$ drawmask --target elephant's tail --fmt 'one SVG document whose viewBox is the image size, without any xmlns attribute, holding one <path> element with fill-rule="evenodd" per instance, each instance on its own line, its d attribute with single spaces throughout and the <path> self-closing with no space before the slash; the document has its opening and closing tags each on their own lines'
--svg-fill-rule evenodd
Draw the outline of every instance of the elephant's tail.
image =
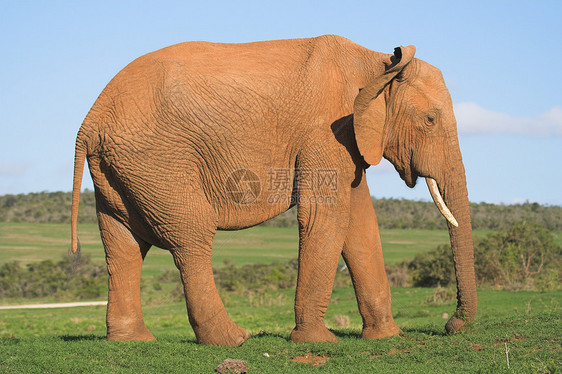
<svg viewBox="0 0 562 374">
<path fill-rule="evenodd" d="M 76 141 L 75 150 L 74 171 L 73 182 L 72 201 L 71 224 L 71 251 L 75 253 L 80 251 L 80 245 L 77 234 L 77 228 L 78 212 L 82 179 L 84 168 L 87 150 L 86 135 L 84 131 L 84 126 L 82 126 L 78 133 Z"/>
</svg>

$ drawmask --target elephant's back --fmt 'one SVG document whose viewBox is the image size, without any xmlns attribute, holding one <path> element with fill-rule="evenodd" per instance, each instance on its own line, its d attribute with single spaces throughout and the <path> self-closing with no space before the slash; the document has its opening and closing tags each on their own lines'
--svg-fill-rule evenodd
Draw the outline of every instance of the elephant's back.
<svg viewBox="0 0 562 374">
<path fill-rule="evenodd" d="M 236 72 L 269 72 L 282 71 L 290 69 L 298 69 L 311 62 L 311 58 L 314 54 L 325 55 L 332 51 L 335 45 L 356 45 L 347 39 L 333 35 L 326 35 L 313 38 L 289 39 L 240 43 L 185 42 L 166 47 L 140 57 L 140 59 L 149 59 L 158 61 L 164 65 L 170 64 L 180 64 L 200 73 L 226 71 L 232 74 Z"/>
<path fill-rule="evenodd" d="M 135 124 L 151 125 L 147 120 L 155 116 L 169 116 L 172 112 L 201 110 L 208 113 L 218 107 L 224 108 L 237 105 L 251 117 L 256 110 L 272 112 L 268 104 L 275 102 L 277 107 L 281 104 L 290 110 L 310 101 L 311 90 L 318 92 L 327 91 L 331 81 L 337 81 L 338 68 L 330 69 L 329 64 L 337 64 L 337 59 L 332 52 L 336 50 L 351 49 L 359 46 L 344 38 L 332 35 L 326 35 L 314 38 L 292 39 L 244 43 L 185 42 L 160 49 L 137 58 L 120 71 L 108 84 L 100 95 L 87 117 L 102 125 L 106 123 L 123 130 Z M 132 118 L 136 121 L 125 121 Z"/>
<path fill-rule="evenodd" d="M 141 160 L 166 154 L 169 149 L 177 149 L 181 155 L 192 159 L 235 158 L 244 149 L 255 149 L 260 158 L 267 157 L 268 150 L 291 146 L 297 152 L 301 142 L 305 141 L 318 123 L 329 123 L 347 113 L 338 113 L 342 110 L 333 106 L 320 111 L 325 100 L 318 93 L 327 91 L 324 86 L 339 79 L 323 79 L 322 74 L 326 74 L 326 65 L 316 70 L 313 65 L 323 64 L 325 60 L 322 51 L 351 42 L 335 36 L 324 36 L 319 38 L 282 40 L 239 44 L 227 44 L 203 42 L 186 42 L 164 48 L 137 58 L 117 74 L 102 92 L 84 122 L 92 131 L 100 135 L 92 137 L 107 156 L 115 152 L 128 153 L 127 157 Z M 312 107 L 319 111 L 315 122 L 303 122 L 301 118 L 308 118 Z"/>
<path fill-rule="evenodd" d="M 125 131 L 135 125 L 151 126 L 158 123 L 147 119 L 157 117 L 167 117 L 179 111 L 208 111 L 228 104 L 223 101 L 234 100 L 234 96 L 247 97 L 257 94 L 263 99 L 271 95 L 279 95 L 296 79 L 288 79 L 287 74 L 295 74 L 295 67 L 299 62 L 299 53 L 287 53 L 289 48 L 299 46 L 301 51 L 305 45 L 312 43 L 312 39 L 286 40 L 236 44 L 201 42 L 186 42 L 173 45 L 144 55 L 136 59 L 123 68 L 106 86 L 94 104 L 84 122 L 96 123 L 99 128 L 114 132 Z"/>
</svg>

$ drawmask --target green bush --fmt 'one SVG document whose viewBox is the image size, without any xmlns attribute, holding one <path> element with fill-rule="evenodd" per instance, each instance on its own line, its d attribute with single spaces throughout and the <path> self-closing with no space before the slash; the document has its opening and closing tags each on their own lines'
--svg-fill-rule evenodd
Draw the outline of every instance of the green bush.
<svg viewBox="0 0 562 374">
<path fill-rule="evenodd" d="M 397 264 L 385 264 L 385 269 L 390 286 L 395 287 L 405 287 L 412 286 L 412 283 L 409 268 L 408 270 L 409 261 L 402 261 Z"/>
<path fill-rule="evenodd" d="M 538 224 L 519 223 L 487 235 L 484 239 L 476 241 L 474 247 L 475 269 L 477 284 L 497 286 L 507 289 L 546 290 L 560 289 L 562 266 L 562 248 L 557 245 L 551 232 Z M 455 279 L 450 245 L 442 245 L 432 250 L 419 254 L 412 260 L 406 262 L 413 285 L 427 287 L 446 286 L 454 283 Z"/>
<path fill-rule="evenodd" d="M 297 260 L 292 260 L 285 263 L 276 262 L 271 264 L 247 264 L 239 267 L 232 264 L 227 264 L 221 268 L 214 269 L 213 271 L 217 288 L 228 292 L 263 291 L 291 288 L 295 286 L 298 266 Z"/>
<path fill-rule="evenodd" d="M 451 247 L 448 245 L 441 245 L 434 249 L 427 252 L 421 253 L 415 256 L 415 258 L 408 263 L 408 268 L 410 272 L 412 280 L 414 286 L 429 287 L 439 286 L 444 287 L 451 284 L 455 281 L 454 268 Z"/>
<path fill-rule="evenodd" d="M 68 256 L 56 263 L 50 260 L 27 264 L 24 268 L 17 262 L 4 263 L 0 268 L 0 298 L 25 298 L 54 297 L 58 299 L 91 299 L 99 297 L 107 292 L 107 273 L 104 267 L 91 264 L 90 256 L 83 256 L 79 264 L 76 264 L 74 256 Z"/>
<path fill-rule="evenodd" d="M 478 283 L 499 286 L 510 289 L 547 290 L 560 288 L 560 284 L 562 268 L 562 249 L 555 241 L 551 232 L 545 228 L 536 224 L 520 223 L 488 235 L 475 245 L 475 270 Z"/>
</svg>

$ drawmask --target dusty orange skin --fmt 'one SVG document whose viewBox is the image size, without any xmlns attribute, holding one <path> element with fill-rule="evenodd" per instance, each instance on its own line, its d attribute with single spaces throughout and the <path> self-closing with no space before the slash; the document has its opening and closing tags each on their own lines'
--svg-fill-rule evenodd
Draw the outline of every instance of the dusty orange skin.
<svg viewBox="0 0 562 374">
<path fill-rule="evenodd" d="M 188 316 L 198 341 L 203 344 L 237 346 L 249 338 L 248 332 L 230 320 L 216 290 L 211 265 L 212 240 L 216 230 L 240 229 L 256 225 L 297 204 L 300 237 L 298 281 L 295 304 L 295 326 L 290 338 L 296 342 L 338 341 L 322 321 L 328 306 L 339 256 L 343 256 L 350 270 L 364 326 L 362 336 L 367 339 L 387 338 L 400 332 L 392 317 L 389 286 L 385 272 L 378 226 L 365 177 L 365 169 L 385 158 L 392 162 L 408 186 L 413 187 L 420 176 L 435 180 L 443 201 L 459 224 L 449 226 L 458 286 L 458 311 L 447 324 L 448 331 L 455 331 L 474 318 L 476 307 L 472 238 L 465 177 L 458 143 L 451 99 L 439 70 L 414 57 L 415 47 L 398 47 L 392 55 L 373 52 L 338 36 L 272 41 L 245 44 L 181 43 L 140 57 L 118 73 L 102 92 L 79 129 L 76 145 L 72 217 L 72 250 L 78 249 L 76 226 L 82 172 L 86 157 L 95 187 L 99 225 L 109 273 L 107 337 L 112 340 L 154 340 L 143 321 L 140 299 L 140 281 L 142 261 L 152 245 L 171 251 L 184 285 Z"/>
</svg>

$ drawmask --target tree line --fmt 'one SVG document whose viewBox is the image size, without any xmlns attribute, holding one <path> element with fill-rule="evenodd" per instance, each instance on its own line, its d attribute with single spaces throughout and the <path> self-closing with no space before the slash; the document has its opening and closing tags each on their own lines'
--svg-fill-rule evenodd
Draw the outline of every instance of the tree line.
<svg viewBox="0 0 562 374">
<path fill-rule="evenodd" d="M 484 203 L 470 203 L 473 229 L 482 229 L 495 230 L 521 222 L 533 223 L 555 231 L 562 231 L 562 206 L 547 206 L 536 203 L 527 202 L 521 204 L 503 205 Z M 71 210 L 71 192 L 40 192 L 36 193 L 0 196 L 0 222 L 61 223 L 69 223 Z M 380 228 L 389 229 L 446 229 L 446 222 L 432 202 L 416 201 L 400 199 L 379 199 L 371 198 L 377 214 Z M 78 223 L 97 223 L 96 214 L 94 191 L 85 190 L 81 193 Z M 271 227 L 297 227 L 297 212 L 294 208 L 262 224 Z"/>
</svg>

